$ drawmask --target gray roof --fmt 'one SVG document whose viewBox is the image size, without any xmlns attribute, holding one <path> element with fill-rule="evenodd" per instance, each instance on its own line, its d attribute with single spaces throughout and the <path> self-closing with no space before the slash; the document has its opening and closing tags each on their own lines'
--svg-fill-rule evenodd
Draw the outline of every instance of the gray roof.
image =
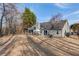
<svg viewBox="0 0 79 59">
<path fill-rule="evenodd" d="M 61 30 L 66 22 L 68 21 L 66 20 L 62 20 L 58 21 L 46 22 L 40 24 L 41 28 L 41 29 L 52 30 L 52 29 L 55 30 Z"/>
</svg>

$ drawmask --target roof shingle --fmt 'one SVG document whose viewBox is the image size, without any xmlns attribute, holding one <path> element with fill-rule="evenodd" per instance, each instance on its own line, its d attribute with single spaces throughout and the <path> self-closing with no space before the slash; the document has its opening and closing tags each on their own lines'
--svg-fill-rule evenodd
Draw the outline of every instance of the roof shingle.
<svg viewBox="0 0 79 59">
<path fill-rule="evenodd" d="M 63 27 L 66 21 L 67 20 L 62 20 L 58 21 L 46 22 L 40 24 L 41 28 L 41 29 L 52 30 L 52 29 L 55 30 L 61 30 Z"/>
</svg>

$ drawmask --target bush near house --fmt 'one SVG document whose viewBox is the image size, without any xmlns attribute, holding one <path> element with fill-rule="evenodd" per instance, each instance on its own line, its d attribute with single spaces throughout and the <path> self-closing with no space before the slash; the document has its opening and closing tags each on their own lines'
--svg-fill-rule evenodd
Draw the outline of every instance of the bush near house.
<svg viewBox="0 0 79 59">
<path fill-rule="evenodd" d="M 65 34 L 68 38 L 70 35 L 69 31 L 68 33 Z"/>
<path fill-rule="evenodd" d="M 77 33 L 77 36 L 79 36 L 79 30 Z"/>
<path fill-rule="evenodd" d="M 78 29 L 79 31 L 79 23 L 74 23 L 76 24 L 72 24 L 70 27 L 70 29 L 74 30 L 72 31 L 75 32 L 79 32 Z"/>
</svg>

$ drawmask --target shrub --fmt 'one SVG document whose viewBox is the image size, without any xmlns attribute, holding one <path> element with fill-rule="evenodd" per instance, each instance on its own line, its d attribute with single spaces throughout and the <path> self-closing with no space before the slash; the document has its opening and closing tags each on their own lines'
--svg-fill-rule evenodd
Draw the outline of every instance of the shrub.
<svg viewBox="0 0 79 59">
<path fill-rule="evenodd" d="M 78 37 L 79 36 L 79 32 L 77 32 Z"/>
<path fill-rule="evenodd" d="M 68 33 L 64 34 L 68 37 L 70 36 L 70 33 Z"/>
<path fill-rule="evenodd" d="M 52 37 L 54 36 L 49 34 L 50 39 Z"/>
</svg>

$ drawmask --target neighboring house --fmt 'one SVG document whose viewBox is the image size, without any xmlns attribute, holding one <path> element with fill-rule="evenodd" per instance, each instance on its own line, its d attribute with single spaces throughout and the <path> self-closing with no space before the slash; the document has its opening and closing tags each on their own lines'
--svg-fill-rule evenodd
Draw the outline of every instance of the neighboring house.
<svg viewBox="0 0 79 59">
<path fill-rule="evenodd" d="M 30 28 L 32 31 L 33 32 L 37 31 L 39 33 L 42 35 L 53 35 L 55 37 L 64 37 L 66 33 L 70 32 L 70 30 L 69 25 L 67 20 L 62 20 L 54 21 L 54 20 L 50 22 L 46 22 L 38 24 L 37 24 Z M 34 28 L 35 28 L 35 29 L 34 30 Z"/>
<path fill-rule="evenodd" d="M 37 22 L 35 25 L 30 28 L 28 28 L 29 32 L 34 33 L 40 34 L 40 24 Z"/>
</svg>

